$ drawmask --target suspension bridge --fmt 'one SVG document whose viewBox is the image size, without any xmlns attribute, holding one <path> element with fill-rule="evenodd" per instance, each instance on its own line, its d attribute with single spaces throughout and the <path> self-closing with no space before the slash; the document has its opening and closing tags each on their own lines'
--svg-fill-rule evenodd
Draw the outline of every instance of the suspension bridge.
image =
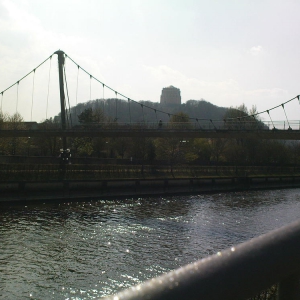
<svg viewBox="0 0 300 300">
<path fill-rule="evenodd" d="M 134 100 L 111 88 L 85 70 L 64 52 L 59 49 L 29 73 L 1 92 L 0 138 L 23 137 L 62 137 L 63 152 L 67 150 L 67 137 L 151 137 L 174 138 L 249 138 L 295 140 L 300 140 L 300 121 L 289 120 L 286 108 L 289 104 L 299 102 L 299 95 L 264 111 L 232 118 L 220 119 L 203 118 L 191 116 L 180 121 L 180 116 Z M 136 166 L 128 165 L 122 175 L 129 174 L 129 179 L 115 179 L 117 173 L 113 167 L 96 165 L 85 169 L 80 165 L 62 166 L 62 170 L 50 164 L 36 167 L 32 169 L 15 164 L 13 169 L 11 165 L 1 168 L 0 177 L 1 196 L 7 201 L 51 201 L 59 199 L 70 200 L 123 196 L 158 194 L 215 192 L 219 189 L 224 190 L 249 189 L 252 183 L 255 189 L 270 187 L 294 187 L 299 185 L 300 179 L 297 168 L 284 170 L 280 165 L 281 175 L 267 175 L 266 169 L 260 170 L 264 177 L 254 175 L 250 176 L 247 171 L 257 174 L 256 167 L 248 168 L 234 166 L 232 175 L 228 175 L 231 167 L 227 167 L 225 177 L 211 172 L 212 168 L 193 169 L 186 178 L 170 178 L 166 177 L 147 179 L 143 168 L 143 175 Z M 114 296 L 108 299 L 122 298 L 133 299 L 146 295 L 160 299 L 170 298 L 179 299 L 189 297 L 195 299 L 200 297 L 232 299 L 232 295 L 247 298 L 279 281 L 278 299 L 298 299 L 299 289 L 299 240 L 300 224 L 299 222 L 219 253 L 214 256 L 179 269 Z M 75 125 L 74 118 L 71 113 L 70 86 L 66 68 L 66 60 L 70 61 L 78 71 L 75 77 L 75 91 L 76 108 L 79 94 L 79 71 L 85 74 L 89 82 L 89 99 L 92 99 L 92 82 L 99 84 L 102 89 L 102 111 L 105 116 L 105 100 L 104 96 L 106 89 L 114 95 L 114 119 L 104 118 L 99 122 L 85 126 Z M 46 121 L 50 115 L 50 80 L 52 72 L 52 58 L 56 54 L 58 58 L 58 72 L 59 92 L 54 97 L 60 105 L 60 121 L 50 126 L 45 122 L 39 124 L 34 119 L 34 110 L 36 106 L 41 113 L 41 101 L 37 103 L 35 91 L 39 88 L 37 72 L 49 62 L 48 83 L 45 88 L 44 109 Z M 24 89 L 31 85 L 31 97 L 27 97 L 25 104 L 29 122 L 19 122 L 18 114 L 25 109 L 19 105 L 22 94 Z M 126 101 L 128 110 L 127 122 L 122 122 L 118 108 L 120 100 Z M 15 100 L 14 117 L 5 123 L 4 107 L 13 106 L 11 99 Z M 133 105 L 139 106 L 142 121 L 134 122 L 131 115 Z M 273 120 L 272 115 L 275 110 L 280 110 L 284 116 L 282 121 Z M 176 116 L 176 122 L 158 122 L 163 115 L 170 119 Z M 146 116 L 147 112 L 155 115 L 156 122 L 148 122 Z M 269 121 L 263 121 L 259 118 L 263 115 L 268 115 Z M 237 275 L 241 284 L 236 288 Z M 214 288 L 221 284 L 220 289 Z"/>
<path fill-rule="evenodd" d="M 75 62 L 72 58 L 59 49 L 30 72 L 1 92 L 1 110 L 2 114 L 5 103 L 6 95 L 9 91 L 14 90 L 16 101 L 15 114 L 20 112 L 19 104 L 21 92 L 19 87 L 28 77 L 32 77 L 32 85 L 31 99 L 27 100 L 26 105 L 30 112 L 30 121 L 24 126 L 13 126 L 8 122 L 2 122 L 0 129 L 0 137 L 29 137 L 57 136 L 62 137 L 64 150 L 67 148 L 66 137 L 139 137 L 214 138 L 256 138 L 267 139 L 300 140 L 300 121 L 289 120 L 285 107 L 291 103 L 299 102 L 299 95 L 278 105 L 261 112 L 257 112 L 251 115 L 245 114 L 239 117 L 222 119 L 212 119 L 198 118 L 197 115 L 181 121 L 179 116 L 176 121 L 159 123 L 160 116 L 166 116 L 170 119 L 177 114 L 155 108 L 147 104 L 133 100 L 102 82 Z M 75 89 L 76 108 L 78 103 L 79 77 L 79 72 L 83 73 L 89 80 L 89 99 L 92 99 L 92 82 L 100 85 L 102 92 L 102 100 L 99 105 L 105 115 L 105 95 L 108 90 L 114 97 L 114 118 L 104 119 L 99 122 L 85 126 L 73 125 L 77 117 L 75 109 L 75 116 L 71 114 L 69 81 L 66 68 L 66 59 L 77 69 Z M 52 69 L 52 59 L 55 54 L 58 59 L 58 70 L 59 96 L 57 93 L 57 103 L 60 103 L 60 119 L 56 126 L 33 126 L 34 122 L 33 117 L 34 106 L 37 106 L 35 98 L 36 78 L 37 71 L 44 65 L 49 64 L 48 83 L 45 88 L 47 92 L 45 108 L 46 120 L 49 116 L 49 106 L 50 80 Z M 126 100 L 128 111 L 127 122 L 121 122 L 118 105 Z M 142 121 L 136 122 L 132 120 L 132 105 L 140 107 Z M 284 117 L 283 121 L 274 121 L 271 114 L 276 110 L 281 110 Z M 156 122 L 148 122 L 144 116 L 151 113 L 155 115 Z M 259 119 L 263 115 L 268 115 L 269 121 L 263 121 Z"/>
</svg>

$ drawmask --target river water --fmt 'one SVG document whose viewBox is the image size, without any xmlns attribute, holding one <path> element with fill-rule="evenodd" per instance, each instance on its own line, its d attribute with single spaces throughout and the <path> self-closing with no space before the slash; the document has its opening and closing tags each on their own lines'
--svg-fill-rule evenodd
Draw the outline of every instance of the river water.
<svg viewBox="0 0 300 300">
<path fill-rule="evenodd" d="M 24 205 L 0 207 L 0 299 L 96 299 L 197 260 L 241 242 L 287 224 L 300 217 L 300 189 L 244 192 L 192 196 L 159 198 L 160 197 L 120 200 L 109 200 L 101 199 L 97 201 L 72 203 Z"/>
</svg>

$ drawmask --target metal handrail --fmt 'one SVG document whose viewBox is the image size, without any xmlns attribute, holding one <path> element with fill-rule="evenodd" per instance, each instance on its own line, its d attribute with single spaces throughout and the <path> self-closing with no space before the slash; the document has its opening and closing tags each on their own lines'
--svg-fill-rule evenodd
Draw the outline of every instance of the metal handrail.
<svg viewBox="0 0 300 300">
<path fill-rule="evenodd" d="M 287 299 L 292 300 L 299 299 L 300 295 L 299 279 L 300 269 L 300 220 L 289 225 L 273 231 L 201 260 L 178 269 L 156 278 L 151 279 L 139 285 L 132 287 L 113 296 L 106 298 L 108 300 L 135 300 L 139 299 L 160 300 L 194 299 L 209 300 L 220 299 L 224 300 L 241 299 L 246 299 L 255 295 L 274 284 L 279 283 L 278 299 L 283 300 Z"/>
<path fill-rule="evenodd" d="M 261 121 L 259 122 L 251 120 L 235 121 L 230 120 L 225 122 L 221 120 L 214 120 L 213 123 L 208 120 L 199 120 L 199 122 L 163 122 L 160 127 L 159 122 L 130 122 L 132 123 L 124 122 L 112 122 L 90 123 L 76 125 L 68 129 L 79 130 L 103 129 L 107 130 L 119 128 L 135 130 L 148 129 L 179 130 L 177 129 L 198 130 L 238 130 L 236 131 L 251 130 L 255 131 L 258 130 L 262 131 L 275 129 L 280 130 L 300 130 L 300 121 L 292 120 L 288 123 L 285 121 Z M 2 122 L 0 128 L 2 130 L 50 130 L 56 130 L 61 131 L 61 124 L 58 123 L 54 124 L 39 124 L 35 122 L 21 122 L 17 123 L 9 122 Z"/>
</svg>

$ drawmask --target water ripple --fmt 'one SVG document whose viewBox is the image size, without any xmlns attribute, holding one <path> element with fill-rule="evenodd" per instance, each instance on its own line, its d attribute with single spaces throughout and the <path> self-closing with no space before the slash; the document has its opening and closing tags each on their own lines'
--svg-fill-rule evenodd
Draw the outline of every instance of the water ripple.
<svg viewBox="0 0 300 300">
<path fill-rule="evenodd" d="M 3 207 L 0 213 L 0 237 L 1 241 L 0 262 L 0 299 L 93 299 L 110 294 L 206 256 L 298 219 L 300 209 L 300 189 L 293 190 L 267 191 L 178 197 L 117 200 L 104 200 L 86 202 Z"/>
</svg>

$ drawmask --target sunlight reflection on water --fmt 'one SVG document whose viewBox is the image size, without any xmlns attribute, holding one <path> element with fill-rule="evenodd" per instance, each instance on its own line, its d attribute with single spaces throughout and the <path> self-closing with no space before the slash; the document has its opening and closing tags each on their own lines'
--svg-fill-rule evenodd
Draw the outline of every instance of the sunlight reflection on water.
<svg viewBox="0 0 300 300">
<path fill-rule="evenodd" d="M 300 189 L 252 192 L 178 197 L 117 200 L 70 203 L 2 207 L 0 215 L 0 235 L 1 241 L 0 264 L 0 299 L 93 299 L 110 294 L 204 257 L 291 222 L 298 218 L 300 210 L 299 203 Z"/>
</svg>

